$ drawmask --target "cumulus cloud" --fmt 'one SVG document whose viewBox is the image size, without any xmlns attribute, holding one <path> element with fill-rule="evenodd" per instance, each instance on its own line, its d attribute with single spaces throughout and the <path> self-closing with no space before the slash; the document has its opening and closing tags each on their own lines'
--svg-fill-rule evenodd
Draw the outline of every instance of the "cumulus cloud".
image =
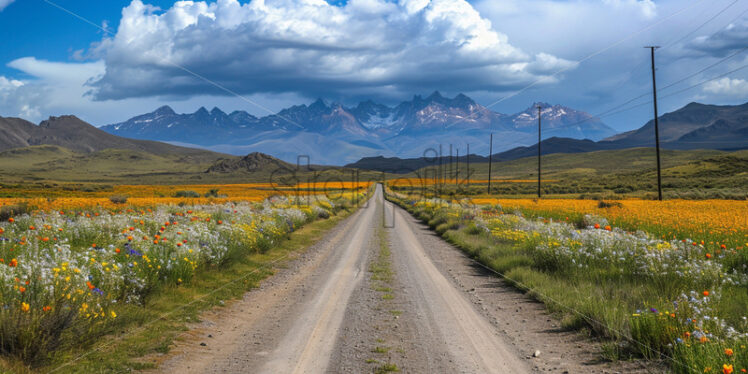
<svg viewBox="0 0 748 374">
<path fill-rule="evenodd" d="M 13 0 L 0 0 L 0 11 L 1 11 L 6 7 L 15 1 Z"/>
<path fill-rule="evenodd" d="M 243 5 L 236 0 L 219 0 L 213 3 L 186 1 L 178 2 L 164 11 L 135 0 L 124 11 L 116 35 L 103 40 L 90 52 L 106 61 L 106 74 L 90 83 L 92 98 L 103 100 L 165 95 L 226 94 L 205 81 L 194 77 L 192 72 L 241 94 L 295 92 L 308 96 L 342 97 L 420 92 L 426 89 L 441 89 L 446 91 L 509 90 L 545 77 L 558 70 L 575 66 L 571 62 L 545 53 L 529 54 L 514 46 L 465 0 L 403 0 L 397 3 L 384 0 L 351 0 L 344 6 L 333 6 L 322 0 L 255 0 Z"/>
<path fill-rule="evenodd" d="M 722 96 L 733 97 L 739 99 L 748 97 L 748 81 L 743 79 L 726 77 L 705 84 L 703 91 L 713 94 Z"/>
<path fill-rule="evenodd" d="M 710 36 L 701 36 L 694 39 L 687 44 L 687 48 L 709 55 L 717 57 L 723 57 L 733 52 L 746 47 L 748 44 L 748 18 L 747 17 L 730 24 L 726 27 Z"/>
</svg>

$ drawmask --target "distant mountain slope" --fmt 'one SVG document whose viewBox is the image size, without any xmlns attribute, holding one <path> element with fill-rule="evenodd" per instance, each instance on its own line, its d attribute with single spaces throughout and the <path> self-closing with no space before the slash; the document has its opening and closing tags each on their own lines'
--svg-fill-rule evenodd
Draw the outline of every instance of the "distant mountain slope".
<svg viewBox="0 0 748 374">
<path fill-rule="evenodd" d="M 665 147 L 676 149 L 694 149 L 701 148 L 734 149 L 746 148 L 748 143 L 748 103 L 732 106 L 707 105 L 698 103 L 691 103 L 671 113 L 664 114 L 659 118 L 660 140 Z M 649 146 L 654 146 L 654 121 L 649 121 L 642 128 L 604 139 L 604 143 L 609 141 L 615 148 Z"/>
<path fill-rule="evenodd" d="M 252 172 L 267 168 L 277 169 L 280 168 L 292 170 L 296 167 L 271 156 L 261 153 L 255 152 L 241 158 L 221 159 L 217 161 L 207 169 L 206 173 L 232 173 L 240 171 Z"/>
<path fill-rule="evenodd" d="M 395 157 L 387 158 L 379 156 L 364 158 L 354 163 L 347 164 L 345 167 L 357 168 L 365 170 L 382 171 L 394 173 L 405 173 L 429 166 L 437 165 L 440 161 L 435 158 L 424 157 L 403 159 Z M 541 141 L 541 155 L 560 153 L 581 153 L 609 149 L 613 149 L 587 139 L 583 140 L 554 137 Z M 517 147 L 510 150 L 494 154 L 492 159 L 494 162 L 515 160 L 523 158 L 537 156 L 537 144 L 530 146 Z M 488 157 L 471 153 L 469 162 L 476 164 L 488 162 Z M 449 162 L 449 154 L 444 154 L 441 162 Z M 462 155 L 459 159 L 460 164 L 468 161 L 466 156 Z"/>
<path fill-rule="evenodd" d="M 224 155 L 210 151 L 181 147 L 153 141 L 129 139 L 107 133 L 73 116 L 61 116 L 59 117 L 51 117 L 37 125 L 21 119 L 0 117 L 0 133 L 2 137 L 0 141 L 0 151 L 31 146 L 46 145 L 56 145 L 76 152 L 89 153 L 109 149 L 118 149 L 139 151 L 159 155 L 179 155 L 186 161 L 202 162 L 219 158 Z"/>
<path fill-rule="evenodd" d="M 495 149 L 502 150 L 518 145 L 529 145 L 533 143 L 536 127 L 530 123 L 538 119 L 534 107 L 512 116 L 494 112 L 462 94 L 450 99 L 435 92 L 425 98 L 418 95 L 393 107 L 367 100 L 352 108 L 319 99 L 309 105 L 296 105 L 269 116 L 258 118 L 240 111 L 227 114 L 216 108 L 209 112 L 203 108 L 192 114 L 176 114 L 170 107 L 163 107 L 153 112 L 135 117 L 125 122 L 101 127 L 107 132 L 123 136 L 196 145 L 234 154 L 244 154 L 254 151 L 269 153 L 285 161 L 294 162 L 299 154 L 313 157 L 313 162 L 338 165 L 374 155 L 416 157 L 441 144 L 455 143 L 457 139 L 474 144 L 474 152 L 485 152 L 489 149 L 485 141 L 491 131 L 495 133 Z M 587 138 L 599 140 L 616 132 L 588 114 L 558 105 L 544 104 L 543 119 L 548 121 L 544 137 L 561 136 Z"/>
</svg>

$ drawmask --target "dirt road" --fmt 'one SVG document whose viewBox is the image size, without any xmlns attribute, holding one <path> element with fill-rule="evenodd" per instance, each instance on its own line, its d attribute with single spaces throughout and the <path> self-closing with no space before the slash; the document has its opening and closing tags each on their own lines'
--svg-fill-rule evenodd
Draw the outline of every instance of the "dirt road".
<svg viewBox="0 0 748 374">
<path fill-rule="evenodd" d="M 241 300 L 202 316 L 203 322 L 185 334 L 159 370 L 171 373 L 302 373 L 395 371 L 425 373 L 439 372 L 460 373 L 521 373 L 534 371 L 603 372 L 605 368 L 591 361 L 593 347 L 574 334 L 554 332 L 551 321 L 542 309 L 515 291 L 512 300 L 497 298 L 511 313 L 500 306 L 488 309 L 476 291 L 464 288 L 475 281 L 496 283 L 489 292 L 503 291 L 497 279 L 476 273 L 469 260 L 456 249 L 432 235 L 401 209 L 383 201 L 380 186 L 368 204 L 341 223 L 305 253 Z M 546 357 L 531 358 L 536 347 L 547 347 Z M 518 301 L 525 304 L 525 310 L 513 313 Z M 534 326 L 520 328 L 529 318 Z"/>
</svg>

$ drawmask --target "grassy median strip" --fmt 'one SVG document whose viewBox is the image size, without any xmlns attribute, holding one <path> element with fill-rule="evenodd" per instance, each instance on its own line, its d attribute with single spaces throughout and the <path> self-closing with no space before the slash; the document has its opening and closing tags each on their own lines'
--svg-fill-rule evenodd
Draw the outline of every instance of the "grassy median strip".
<svg viewBox="0 0 748 374">
<path fill-rule="evenodd" d="M 190 283 L 179 286 L 167 286 L 155 291 L 147 300 L 144 306 L 129 305 L 124 307 L 109 334 L 93 342 L 85 342 L 75 349 L 59 352 L 53 357 L 50 363 L 42 367 L 33 368 L 33 371 L 63 373 L 99 372 L 122 373 L 156 367 L 154 363 L 142 360 L 142 356 L 168 352 L 173 341 L 180 333 L 187 330 L 187 324 L 198 321 L 201 312 L 213 307 L 224 305 L 224 301 L 235 299 L 258 285 L 260 281 L 273 274 L 274 268 L 293 254 L 302 252 L 356 209 L 342 211 L 327 219 L 311 222 L 292 233 L 265 253 L 254 253 L 239 258 L 224 266 L 216 267 L 197 273 Z M 20 362 L 0 358 L 0 372 L 32 372 L 32 368 L 25 366 Z"/>
<path fill-rule="evenodd" d="M 376 234 L 377 241 L 379 246 L 376 257 L 370 266 L 372 285 L 372 289 L 380 294 L 382 305 L 381 303 L 380 309 L 386 308 L 389 301 L 395 298 L 392 287 L 394 272 L 392 268 L 391 257 L 391 250 L 388 244 L 386 231 L 379 225 Z M 399 368 L 395 363 L 389 362 L 391 356 L 386 363 L 376 359 L 368 359 L 367 363 L 376 365 L 373 369 L 373 373 L 381 373 L 398 372 Z M 370 351 L 377 355 L 389 355 L 391 349 L 387 344 L 385 339 L 380 338 L 375 340 L 377 345 Z M 402 312 L 390 311 L 389 313 L 396 318 Z"/>
</svg>

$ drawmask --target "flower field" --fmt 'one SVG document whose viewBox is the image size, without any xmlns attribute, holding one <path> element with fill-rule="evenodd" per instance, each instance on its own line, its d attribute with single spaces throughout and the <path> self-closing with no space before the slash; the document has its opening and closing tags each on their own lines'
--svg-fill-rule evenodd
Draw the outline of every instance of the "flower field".
<svg viewBox="0 0 748 374">
<path fill-rule="evenodd" d="M 681 202 L 622 201 L 619 208 L 598 208 L 595 201 L 552 200 L 535 202 L 530 200 L 472 201 L 491 204 L 479 205 L 452 203 L 441 200 L 410 201 L 402 198 L 399 203 L 488 266 L 503 274 L 507 280 L 545 303 L 549 309 L 562 317 L 562 325 L 568 328 L 584 328 L 605 339 L 604 354 L 613 359 L 633 356 L 664 361 L 675 373 L 739 373 L 748 370 L 748 254 L 744 244 L 746 229 L 746 204 L 722 201 L 700 202 Z M 704 238 L 704 242 L 683 234 L 690 230 Z M 665 229 L 671 229 L 663 238 L 662 231 L 650 232 L 648 228 Z M 572 213 L 580 216 L 571 220 L 565 216 Z M 616 222 L 625 222 L 627 227 L 620 227 Z M 551 216 L 540 212 L 555 212 Z"/>
<path fill-rule="evenodd" d="M 710 245 L 718 250 L 722 243 L 735 248 L 745 247 L 748 242 L 748 201 L 736 200 L 667 200 L 662 202 L 647 200 L 615 200 L 610 207 L 600 207 L 600 203 L 595 200 L 561 199 L 505 199 L 475 198 L 470 201 L 476 205 L 497 204 L 508 210 L 517 209 L 528 215 L 574 221 L 578 221 L 588 214 L 592 214 L 604 217 L 614 226 L 624 228 L 632 231 L 643 230 L 667 240 L 689 238 L 703 245 Z"/>
<path fill-rule="evenodd" d="M 18 357 L 28 363 L 42 362 L 60 347 L 97 336 L 122 315 L 125 306 L 141 305 L 151 292 L 160 287 L 181 285 L 190 282 L 194 275 L 209 268 L 219 268 L 239 257 L 252 253 L 264 253 L 294 230 L 315 219 L 328 217 L 355 200 L 360 201 L 364 196 L 357 192 L 345 192 L 336 201 L 317 195 L 303 200 L 278 197 L 249 199 L 245 201 L 210 200 L 210 204 L 196 199 L 190 200 L 191 204 L 172 204 L 159 200 L 149 200 L 151 208 L 137 209 L 138 201 L 126 208 L 80 204 L 75 198 L 62 198 L 47 206 L 66 209 L 43 209 L 12 217 L 0 224 L 0 353 Z"/>
</svg>

